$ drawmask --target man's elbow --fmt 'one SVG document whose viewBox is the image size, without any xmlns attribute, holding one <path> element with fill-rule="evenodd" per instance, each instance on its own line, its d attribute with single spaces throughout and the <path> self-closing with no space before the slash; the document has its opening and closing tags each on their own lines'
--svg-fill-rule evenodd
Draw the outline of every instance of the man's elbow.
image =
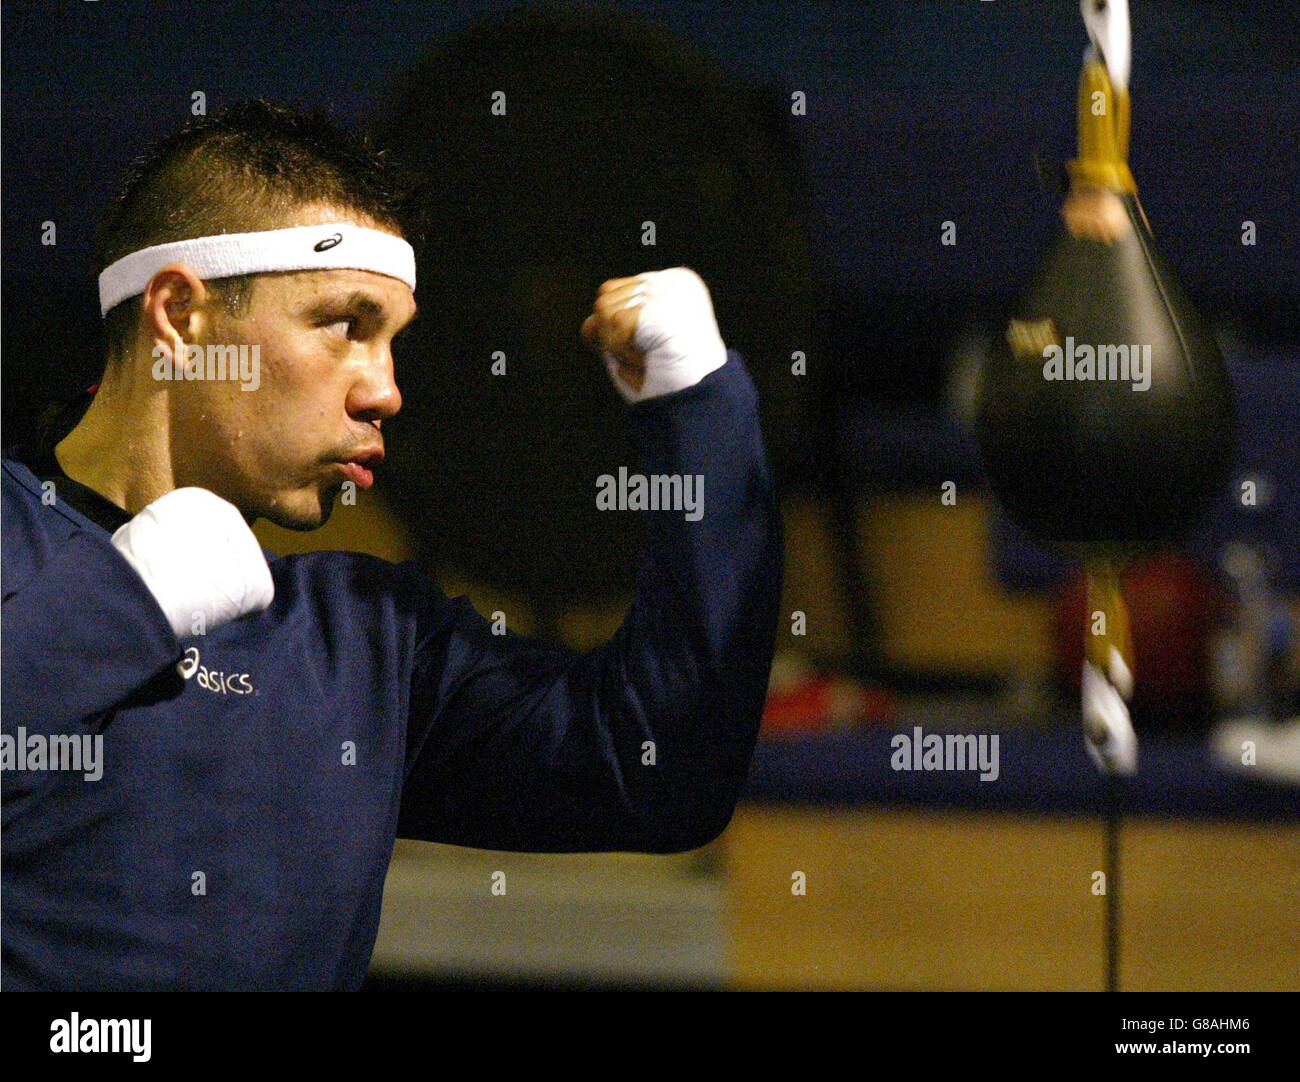
<svg viewBox="0 0 1300 1082">
<path fill-rule="evenodd" d="M 724 803 L 707 808 L 696 809 L 693 814 L 676 816 L 655 826 L 647 840 L 645 852 L 657 854 L 670 854 L 686 852 L 701 848 L 715 840 L 723 833 L 733 817 L 738 801 L 734 798 Z"/>
</svg>

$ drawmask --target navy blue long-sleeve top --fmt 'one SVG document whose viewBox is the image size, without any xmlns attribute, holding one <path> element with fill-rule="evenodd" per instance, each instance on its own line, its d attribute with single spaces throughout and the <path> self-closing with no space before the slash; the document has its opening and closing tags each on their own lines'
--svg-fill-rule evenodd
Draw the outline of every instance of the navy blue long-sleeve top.
<svg viewBox="0 0 1300 1082">
<path fill-rule="evenodd" d="M 464 598 L 448 599 L 417 567 L 339 551 L 269 558 L 276 596 L 268 610 L 179 641 L 145 584 L 111 544 L 109 531 L 61 500 L 24 463 L 3 464 L 3 734 L 16 740 L 71 734 L 102 735 L 102 778 L 65 770 L 5 770 L 3 780 L 3 982 L 6 989 L 351 989 L 361 985 L 376 938 L 384 879 L 396 837 L 524 851 L 681 851 L 719 835 L 734 809 L 754 747 L 773 652 L 782 565 L 780 524 L 758 426 L 756 394 L 738 355 L 694 386 L 627 410 L 645 473 L 704 475 L 704 514 L 692 522 L 680 511 L 645 511 L 646 537 L 633 606 L 613 639 L 585 655 L 494 629 Z"/>
</svg>

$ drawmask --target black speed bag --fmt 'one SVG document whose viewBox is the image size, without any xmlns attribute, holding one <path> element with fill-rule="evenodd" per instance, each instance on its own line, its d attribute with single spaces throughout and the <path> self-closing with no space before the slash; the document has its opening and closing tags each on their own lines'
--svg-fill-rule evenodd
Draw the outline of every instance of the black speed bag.
<svg viewBox="0 0 1300 1082">
<path fill-rule="evenodd" d="M 1193 525 L 1214 492 L 1225 482 L 1236 456 L 1237 426 L 1231 386 L 1221 352 L 1156 249 L 1134 196 L 1106 191 L 1111 214 L 1108 240 L 1066 231 L 1050 250 L 1039 274 L 981 364 L 975 433 L 995 495 L 1010 518 L 1031 535 L 1049 542 L 1138 546 L 1175 537 Z"/>
</svg>

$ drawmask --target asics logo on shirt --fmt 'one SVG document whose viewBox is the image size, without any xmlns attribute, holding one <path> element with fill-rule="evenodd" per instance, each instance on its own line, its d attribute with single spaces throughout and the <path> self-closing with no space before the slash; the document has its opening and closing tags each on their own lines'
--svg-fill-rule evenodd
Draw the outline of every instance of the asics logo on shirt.
<svg viewBox="0 0 1300 1082">
<path fill-rule="evenodd" d="M 225 694 L 246 695 L 253 692 L 250 673 L 227 673 L 201 665 L 198 647 L 191 646 L 186 650 L 182 659 L 177 665 L 177 671 L 186 681 L 197 676 L 198 686 L 215 694 Z"/>
</svg>

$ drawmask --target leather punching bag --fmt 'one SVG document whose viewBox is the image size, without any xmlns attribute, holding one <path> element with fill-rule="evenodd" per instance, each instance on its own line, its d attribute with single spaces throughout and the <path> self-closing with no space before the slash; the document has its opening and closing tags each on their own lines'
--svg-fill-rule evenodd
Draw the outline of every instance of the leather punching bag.
<svg viewBox="0 0 1300 1082">
<path fill-rule="evenodd" d="M 976 434 L 994 490 L 1009 517 L 1034 537 L 1063 544 L 1082 555 L 1108 551 L 1127 553 L 1186 531 L 1227 476 L 1236 452 L 1236 423 L 1229 378 L 1216 342 L 1188 302 L 1168 265 L 1156 250 L 1127 163 L 1128 91 L 1113 86 L 1101 61 L 1086 62 L 1079 86 L 1079 158 L 1070 163 L 1071 189 L 1062 211 L 1066 226 L 982 367 Z"/>
<path fill-rule="evenodd" d="M 1088 578 L 1088 611 L 1082 680 L 1084 742 L 1097 767 L 1113 777 L 1137 770 L 1137 742 L 1126 704 L 1134 690 L 1132 635 L 1122 590 L 1122 565 L 1143 549 L 1181 534 L 1192 525 L 1232 467 L 1236 451 L 1236 421 L 1229 376 L 1216 343 L 1191 306 L 1155 246 L 1127 162 L 1129 134 L 1129 31 L 1127 0 L 1080 0 L 1091 43 L 1081 72 L 1078 102 L 1079 157 L 1070 164 L 1071 187 L 1062 210 L 1065 229 L 981 367 L 975 433 L 995 493 L 1008 516 L 1031 535 L 1065 548 L 1084 561 Z"/>
</svg>

